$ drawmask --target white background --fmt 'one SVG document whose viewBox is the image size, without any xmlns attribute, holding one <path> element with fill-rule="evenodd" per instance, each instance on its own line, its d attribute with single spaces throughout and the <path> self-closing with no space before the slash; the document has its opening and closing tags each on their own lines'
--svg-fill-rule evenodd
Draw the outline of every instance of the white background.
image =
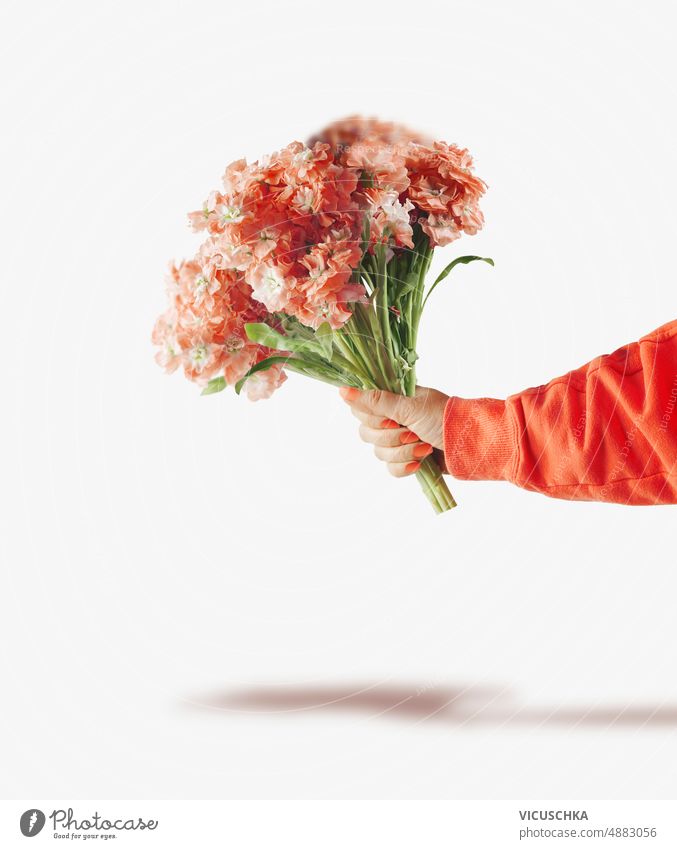
<svg viewBox="0 0 677 849">
<path fill-rule="evenodd" d="M 452 482 L 460 509 L 436 518 L 413 481 L 394 481 L 372 457 L 335 390 L 293 376 L 271 401 L 252 404 L 229 393 L 206 398 L 177 375 L 168 379 L 154 364 L 149 332 L 164 303 L 163 276 L 167 259 L 190 254 L 199 241 L 184 224 L 234 158 L 260 156 L 351 112 L 395 119 L 470 148 L 489 187 L 484 233 L 437 253 L 437 268 L 459 251 L 493 256 L 497 266 L 464 266 L 438 290 L 422 329 L 420 380 L 457 395 L 500 397 L 546 381 L 677 317 L 674 17 L 669 2 L 258 3 L 4 3 L 2 14 L 1 187 L 3 248 L 2 519 L 0 796 L 35 798 L 520 798 L 668 798 L 676 792 L 677 737 L 675 508 L 630 508 L 550 500 L 504 484 Z"/>
</svg>

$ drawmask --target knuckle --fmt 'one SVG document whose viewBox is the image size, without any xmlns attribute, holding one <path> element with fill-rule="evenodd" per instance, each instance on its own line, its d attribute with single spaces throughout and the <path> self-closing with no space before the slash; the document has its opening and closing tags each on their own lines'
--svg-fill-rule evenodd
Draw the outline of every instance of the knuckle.
<svg viewBox="0 0 677 849">
<path fill-rule="evenodd" d="M 390 462 L 397 463 L 403 462 L 406 458 L 406 449 L 408 446 L 403 447 L 399 445 L 390 449 L 388 458 Z"/>
<path fill-rule="evenodd" d="M 388 430 L 384 430 L 381 444 L 388 447 L 392 449 L 396 448 L 400 446 L 400 431 Z"/>
<path fill-rule="evenodd" d="M 410 423 L 415 418 L 416 408 L 416 401 L 414 398 L 403 396 L 398 401 L 397 407 L 398 415 L 398 420 L 406 424 Z"/>
</svg>

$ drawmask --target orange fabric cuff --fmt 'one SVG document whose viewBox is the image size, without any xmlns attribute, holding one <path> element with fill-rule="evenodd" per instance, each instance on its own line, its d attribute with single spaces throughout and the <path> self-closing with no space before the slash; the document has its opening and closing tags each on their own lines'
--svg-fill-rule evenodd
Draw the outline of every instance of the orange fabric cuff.
<svg viewBox="0 0 677 849">
<path fill-rule="evenodd" d="M 476 480 L 514 480 L 519 451 L 517 425 L 505 401 L 491 398 L 467 399 L 451 396 L 446 404 L 444 414 L 444 454 L 448 471 L 456 478 Z"/>
</svg>

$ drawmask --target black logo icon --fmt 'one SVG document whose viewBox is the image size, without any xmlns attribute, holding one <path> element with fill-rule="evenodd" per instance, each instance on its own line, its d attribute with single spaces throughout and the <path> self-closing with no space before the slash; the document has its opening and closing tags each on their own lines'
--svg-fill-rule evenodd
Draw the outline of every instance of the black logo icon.
<svg viewBox="0 0 677 849">
<path fill-rule="evenodd" d="M 20 828 L 23 835 L 27 837 L 32 837 L 38 834 L 44 826 L 46 820 L 45 815 L 40 809 L 29 809 L 23 813 L 20 819 Z"/>
</svg>

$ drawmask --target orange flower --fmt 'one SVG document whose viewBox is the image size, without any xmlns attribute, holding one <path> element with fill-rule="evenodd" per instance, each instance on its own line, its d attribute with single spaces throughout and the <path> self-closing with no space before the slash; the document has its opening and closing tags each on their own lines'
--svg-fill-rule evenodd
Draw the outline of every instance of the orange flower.
<svg viewBox="0 0 677 849">
<path fill-rule="evenodd" d="M 226 168 L 221 189 L 211 192 L 200 209 L 188 215 L 191 226 L 206 236 L 193 259 L 171 266 L 167 284 L 169 307 L 157 321 L 153 333 L 157 361 L 169 372 L 182 366 L 187 377 L 201 384 L 218 374 L 232 385 L 273 350 L 249 341 L 244 325 L 264 322 L 274 328 L 289 318 L 315 330 L 325 323 L 338 330 L 352 317 L 352 303 L 367 300 L 361 267 L 366 253 L 373 253 L 376 244 L 386 246 L 386 259 L 412 251 L 422 229 L 432 246 L 449 244 L 463 233 L 477 233 L 484 221 L 478 204 L 486 186 L 472 171 L 472 160 L 467 150 L 441 142 L 433 142 L 399 125 L 354 117 L 330 125 L 309 146 L 297 141 L 251 165 L 241 158 Z M 269 370 L 248 381 L 251 396 L 265 397 L 285 379 L 282 369 Z"/>
</svg>

